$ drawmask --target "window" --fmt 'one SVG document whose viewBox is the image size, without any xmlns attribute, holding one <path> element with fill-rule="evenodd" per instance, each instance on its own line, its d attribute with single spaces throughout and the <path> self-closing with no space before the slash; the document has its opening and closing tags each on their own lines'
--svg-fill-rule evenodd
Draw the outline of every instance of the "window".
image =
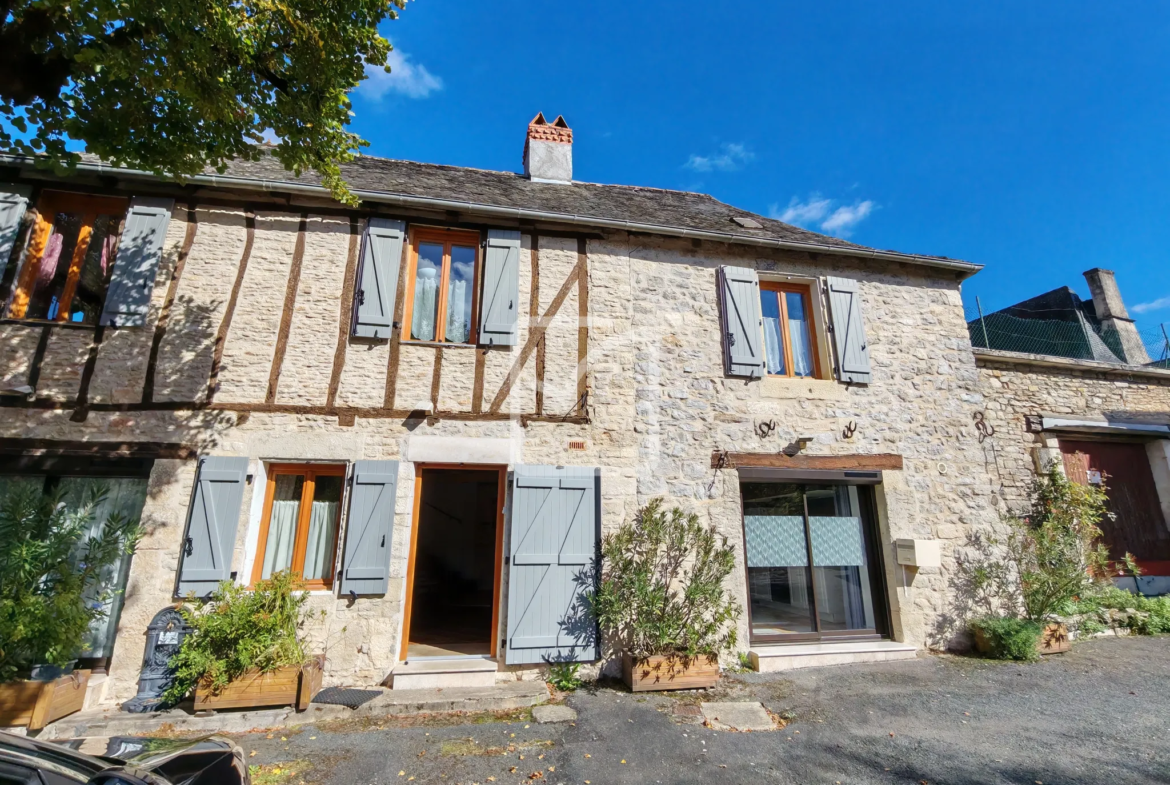
<svg viewBox="0 0 1170 785">
<path fill-rule="evenodd" d="M 264 509 L 255 565 L 252 577 L 253 584 L 282 570 L 290 570 L 301 575 L 308 588 L 328 588 L 332 587 L 343 488 L 346 469 L 343 465 L 279 465 L 269 467 Z"/>
<path fill-rule="evenodd" d="M 7 315 L 12 318 L 96 324 L 102 309 L 107 279 L 113 260 L 120 224 L 128 205 L 128 200 L 49 192 L 39 200 L 37 221 L 31 236 L 26 257 Z"/>
<path fill-rule="evenodd" d="M 872 635 L 881 631 L 876 615 L 882 594 L 868 565 L 881 562 L 876 558 L 871 489 L 866 486 L 769 482 L 742 483 L 745 545 L 748 577 L 751 639 Z"/>
<path fill-rule="evenodd" d="M 760 291 L 764 331 L 765 364 L 767 374 L 778 376 L 812 378 L 819 378 L 819 360 L 811 306 L 810 287 L 806 285 L 760 281 Z"/>
<path fill-rule="evenodd" d="M 409 340 L 458 344 L 475 343 L 476 304 L 475 289 L 480 239 L 478 233 L 423 229 L 412 231 L 412 252 L 406 278 L 407 286 L 404 318 Z"/>
<path fill-rule="evenodd" d="M 22 488 L 41 493 L 46 497 L 61 493 L 61 501 L 69 512 L 85 509 L 89 504 L 92 515 L 85 520 L 82 539 L 100 536 L 113 515 L 127 520 L 140 518 L 147 496 L 147 480 L 151 462 L 138 459 L 116 460 L 94 458 L 76 459 L 23 457 L 0 461 L 0 505 L 7 503 L 8 497 Z M 91 598 L 95 599 L 109 591 L 103 603 L 105 615 L 92 621 L 84 638 L 84 651 L 75 653 L 84 666 L 103 673 L 113 650 L 131 559 L 128 553 L 115 563 L 104 568 Z M 71 557 L 76 560 L 80 558 L 83 548 Z"/>
</svg>

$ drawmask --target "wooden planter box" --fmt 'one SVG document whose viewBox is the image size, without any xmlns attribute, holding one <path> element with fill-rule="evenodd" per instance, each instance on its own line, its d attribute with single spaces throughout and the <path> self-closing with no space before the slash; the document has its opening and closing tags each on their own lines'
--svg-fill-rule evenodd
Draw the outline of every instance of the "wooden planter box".
<svg viewBox="0 0 1170 785">
<path fill-rule="evenodd" d="M 194 706 L 196 711 L 236 708 L 252 708 L 291 705 L 298 711 L 306 710 L 314 696 L 320 691 L 325 657 L 319 656 L 303 667 L 289 666 L 267 673 L 249 670 L 217 694 L 213 694 L 202 685 L 196 687 Z"/>
<path fill-rule="evenodd" d="M 0 727 L 26 726 L 31 730 L 40 730 L 51 722 L 78 711 L 83 707 L 90 671 L 80 670 L 51 681 L 16 681 L 0 685 Z"/>
<path fill-rule="evenodd" d="M 1044 627 L 1038 647 L 1041 655 L 1063 653 L 1069 651 L 1071 647 L 1067 625 L 1060 623 L 1050 623 Z"/>
<path fill-rule="evenodd" d="M 670 655 L 660 655 L 637 661 L 629 655 L 624 655 L 623 660 L 623 675 L 625 682 L 633 692 L 667 690 L 708 688 L 716 684 L 720 675 L 718 659 L 702 656 L 692 659 Z"/>
<path fill-rule="evenodd" d="M 1038 651 L 1042 655 L 1047 655 L 1068 652 L 1071 647 L 1067 625 L 1060 623 L 1051 623 L 1044 626 L 1040 639 L 1037 644 Z M 982 629 L 976 628 L 974 632 L 974 639 L 977 651 L 982 654 L 988 654 L 992 648 L 991 643 Z"/>
</svg>

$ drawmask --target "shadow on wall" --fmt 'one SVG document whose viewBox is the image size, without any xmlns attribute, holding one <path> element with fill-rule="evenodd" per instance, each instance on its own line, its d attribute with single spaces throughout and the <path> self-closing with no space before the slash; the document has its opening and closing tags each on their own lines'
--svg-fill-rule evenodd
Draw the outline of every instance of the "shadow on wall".
<svg viewBox="0 0 1170 785">
<path fill-rule="evenodd" d="M 984 532 L 974 532 L 968 534 L 963 544 L 955 550 L 955 568 L 950 572 L 947 588 L 948 606 L 936 618 L 931 635 L 931 648 L 965 652 L 972 647 L 973 641 L 967 627 L 968 621 L 979 616 L 999 614 L 1012 611 L 1004 605 L 1009 602 L 1003 589 L 1002 570 L 1005 562 L 1001 546 L 996 543 L 994 537 Z"/>
</svg>

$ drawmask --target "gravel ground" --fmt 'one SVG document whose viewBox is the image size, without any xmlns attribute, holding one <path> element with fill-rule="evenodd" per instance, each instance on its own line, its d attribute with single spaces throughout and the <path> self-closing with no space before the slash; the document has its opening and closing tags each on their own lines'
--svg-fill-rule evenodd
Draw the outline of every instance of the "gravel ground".
<svg viewBox="0 0 1170 785">
<path fill-rule="evenodd" d="M 1072 652 L 1028 666 L 951 656 L 925 656 L 913 661 L 805 670 L 783 675 L 749 674 L 724 678 L 717 690 L 635 696 L 614 687 L 578 692 L 567 700 L 581 715 L 575 724 L 540 725 L 525 718 L 432 719 L 378 726 L 353 723 L 303 728 L 296 732 L 246 735 L 238 738 L 254 764 L 286 764 L 269 782 L 351 785 L 398 783 L 552 783 L 603 785 L 614 783 L 886 783 L 1059 785 L 1063 783 L 1170 783 L 1170 638 L 1098 639 L 1076 645 Z M 693 714 L 699 700 L 758 700 L 788 723 L 776 732 L 736 733 L 710 730 Z"/>
</svg>

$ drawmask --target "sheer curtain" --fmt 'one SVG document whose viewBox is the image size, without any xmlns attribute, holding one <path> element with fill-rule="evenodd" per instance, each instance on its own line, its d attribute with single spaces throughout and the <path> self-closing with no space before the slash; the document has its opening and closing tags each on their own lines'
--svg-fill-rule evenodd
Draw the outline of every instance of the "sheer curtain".
<svg viewBox="0 0 1170 785">
<path fill-rule="evenodd" d="M 470 315 L 467 311 L 467 282 L 462 280 L 451 280 L 447 307 L 446 340 L 451 342 L 462 343 L 467 341 L 469 332 Z"/>
<path fill-rule="evenodd" d="M 766 359 L 766 371 L 771 374 L 784 374 L 783 347 L 780 332 L 780 319 L 764 316 L 764 339 Z"/>
<path fill-rule="evenodd" d="M 277 475 L 263 563 L 262 578 L 267 580 L 273 573 L 291 568 L 293 551 L 295 545 L 297 520 L 300 506 L 301 486 L 299 475 Z"/>
<path fill-rule="evenodd" d="M 417 269 L 413 309 L 411 335 L 418 340 L 433 340 L 435 336 L 435 320 L 438 280 L 438 270 L 434 268 Z"/>
<path fill-rule="evenodd" d="M 788 314 L 788 331 L 791 342 L 795 376 L 805 377 L 812 376 L 813 368 L 807 316 L 805 312 L 803 295 L 795 293 L 786 293 L 786 303 Z"/>
<path fill-rule="evenodd" d="M 303 575 L 305 580 L 322 580 L 331 576 L 332 565 L 326 561 L 334 551 L 334 543 L 339 505 L 339 501 L 328 501 L 314 500 L 311 506 L 308 538 Z"/>
</svg>

